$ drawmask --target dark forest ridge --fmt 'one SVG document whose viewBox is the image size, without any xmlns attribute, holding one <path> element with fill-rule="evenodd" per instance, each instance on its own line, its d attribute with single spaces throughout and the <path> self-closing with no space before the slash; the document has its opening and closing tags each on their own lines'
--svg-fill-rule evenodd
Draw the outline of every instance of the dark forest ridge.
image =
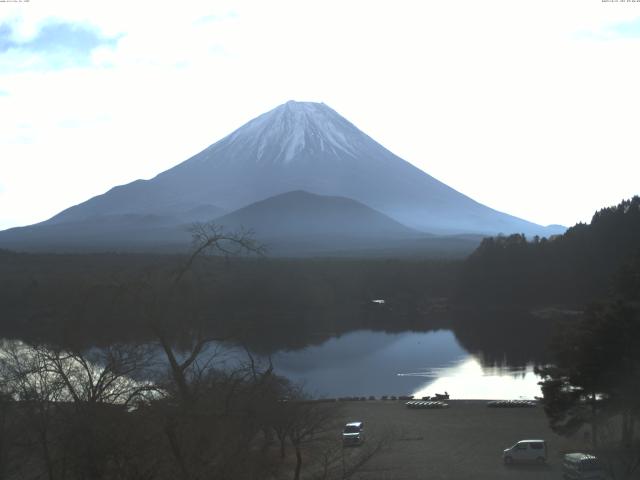
<svg viewBox="0 0 640 480">
<path fill-rule="evenodd" d="M 466 261 L 460 280 L 459 300 L 481 304 L 510 303 L 536 305 L 581 305 L 597 299 L 606 298 L 624 276 L 636 277 L 635 284 L 623 289 L 640 291 L 640 281 L 637 272 L 640 265 L 640 196 L 635 196 L 616 205 L 601 209 L 595 213 L 590 224 L 579 223 L 567 230 L 564 234 L 550 239 L 528 239 L 518 234 L 509 236 L 484 239 L 478 248 Z"/>
<path fill-rule="evenodd" d="M 149 180 L 139 180 L 114 188 L 83 203 L 67 209 L 47 221 L 32 226 L 0 232 L 0 247 L 29 250 L 45 250 L 162 249 L 169 249 L 186 245 L 189 238 L 186 228 L 192 221 L 208 221 L 255 203 L 293 191 L 305 191 L 311 194 L 349 199 L 388 217 L 385 233 L 372 235 L 375 240 L 404 238 L 409 231 L 440 235 L 518 233 L 547 236 L 565 230 L 557 226 L 543 227 L 489 208 L 456 191 L 393 154 L 326 105 L 307 102 L 288 102 L 253 120 L 191 158 Z M 267 213 L 284 232 L 300 232 L 303 224 L 312 230 L 330 231 L 336 227 L 326 218 L 304 219 L 299 215 L 288 220 L 299 225 L 288 224 L 283 217 L 278 217 L 284 198 L 296 202 L 294 197 L 286 196 L 268 203 L 276 210 Z M 357 235 L 370 237 L 381 217 L 375 214 L 376 220 L 361 209 L 345 233 L 354 233 L 357 224 L 363 226 Z M 243 218 L 243 212 L 226 218 L 230 220 Z M 310 210 L 307 215 L 314 217 L 317 212 Z"/>
</svg>

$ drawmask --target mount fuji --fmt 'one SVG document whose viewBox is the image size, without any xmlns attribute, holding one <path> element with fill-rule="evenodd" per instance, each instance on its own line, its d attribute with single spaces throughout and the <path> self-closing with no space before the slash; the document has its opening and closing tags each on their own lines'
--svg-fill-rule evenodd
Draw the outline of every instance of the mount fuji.
<svg viewBox="0 0 640 480">
<path fill-rule="evenodd" d="M 325 104 L 290 101 L 256 118 L 189 159 L 149 180 L 139 180 L 117 187 L 70 208 L 39 224 L 0 232 L 0 247 L 33 250 L 85 248 L 91 250 L 136 245 L 136 249 L 183 244 L 186 237 L 185 226 L 196 220 L 204 221 L 219 218 L 221 224 L 231 219 L 245 218 L 249 224 L 242 225 L 251 229 L 251 215 L 232 215 L 235 211 L 289 192 L 305 192 L 313 196 L 313 206 L 306 213 L 298 207 L 296 215 L 282 214 L 287 199 L 298 201 L 301 194 L 287 196 L 260 206 L 262 215 L 268 206 L 270 218 L 286 218 L 287 225 L 276 222 L 289 237 L 309 237 L 309 222 L 318 222 L 320 229 L 328 232 L 346 228 L 353 235 L 355 229 L 344 224 L 328 225 L 339 217 L 326 214 L 327 209 L 338 208 L 335 196 L 359 204 L 350 222 L 363 228 L 363 238 L 374 235 L 364 227 L 373 217 L 386 238 L 425 237 L 429 234 L 440 235 L 522 233 L 546 236 L 564 231 L 562 227 L 544 227 L 487 207 L 458 192 L 390 152 Z M 315 215 L 320 202 L 324 215 Z"/>
</svg>

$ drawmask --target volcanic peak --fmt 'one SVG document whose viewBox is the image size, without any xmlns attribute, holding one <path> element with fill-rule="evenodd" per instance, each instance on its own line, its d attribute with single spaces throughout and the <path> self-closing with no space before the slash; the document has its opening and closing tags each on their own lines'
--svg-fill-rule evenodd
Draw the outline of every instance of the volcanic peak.
<svg viewBox="0 0 640 480">
<path fill-rule="evenodd" d="M 257 161 L 266 161 L 270 163 L 290 163 L 302 152 L 306 150 L 338 154 L 338 152 L 352 156 L 357 156 L 357 144 L 364 134 L 332 109 L 323 103 L 289 101 L 251 121 L 224 139 L 228 144 L 239 143 L 254 150 Z M 274 145 L 278 145 L 278 153 L 272 150 Z"/>
</svg>

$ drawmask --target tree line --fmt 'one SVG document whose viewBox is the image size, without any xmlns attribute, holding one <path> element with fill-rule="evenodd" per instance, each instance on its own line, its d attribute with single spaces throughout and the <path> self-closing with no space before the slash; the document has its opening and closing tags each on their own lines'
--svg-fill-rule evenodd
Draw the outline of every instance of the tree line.
<svg viewBox="0 0 640 480">
<path fill-rule="evenodd" d="M 165 329 L 178 341 L 185 324 L 195 324 L 220 337 L 243 337 L 243 342 L 256 351 L 266 354 L 283 348 L 299 348 L 322 341 L 336 334 L 360 328 L 395 330 L 440 327 L 443 318 L 431 314 L 434 302 L 450 296 L 460 263 L 456 261 L 372 259 L 274 259 L 266 257 L 208 257 L 198 257 L 170 299 L 160 298 L 164 308 L 174 313 L 167 316 Z M 159 283 L 186 262 L 187 255 L 98 254 L 76 255 L 0 253 L 0 337 L 68 344 L 107 345 L 114 342 L 149 340 L 149 330 L 141 319 L 140 306 L 148 303 L 154 294 L 147 286 L 151 282 Z M 371 300 L 385 298 L 385 306 L 372 305 Z"/>
<path fill-rule="evenodd" d="M 636 196 L 613 207 L 605 208 L 595 213 L 590 224 L 578 224 L 568 229 L 564 234 L 547 239 L 536 237 L 528 239 L 522 234 L 485 238 L 477 249 L 465 262 L 459 278 L 456 297 L 458 302 L 474 304 L 557 305 L 580 306 L 594 299 L 607 297 L 612 292 L 612 277 L 640 248 L 640 197 Z"/>
</svg>

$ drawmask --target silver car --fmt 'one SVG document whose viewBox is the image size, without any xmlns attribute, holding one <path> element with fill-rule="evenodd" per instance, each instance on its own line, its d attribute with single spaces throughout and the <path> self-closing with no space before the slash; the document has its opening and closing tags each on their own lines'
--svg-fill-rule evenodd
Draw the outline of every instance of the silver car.
<svg viewBox="0 0 640 480">
<path fill-rule="evenodd" d="M 342 433 L 343 445 L 347 446 L 356 445 L 361 445 L 364 441 L 364 435 L 363 422 L 359 421 L 351 422 L 346 424 Z"/>
<path fill-rule="evenodd" d="M 547 459 L 547 447 L 544 440 L 536 439 L 531 439 L 527 440 L 522 440 L 503 451 L 503 462 L 508 465 L 517 462 L 526 462 L 545 463 Z"/>
</svg>

